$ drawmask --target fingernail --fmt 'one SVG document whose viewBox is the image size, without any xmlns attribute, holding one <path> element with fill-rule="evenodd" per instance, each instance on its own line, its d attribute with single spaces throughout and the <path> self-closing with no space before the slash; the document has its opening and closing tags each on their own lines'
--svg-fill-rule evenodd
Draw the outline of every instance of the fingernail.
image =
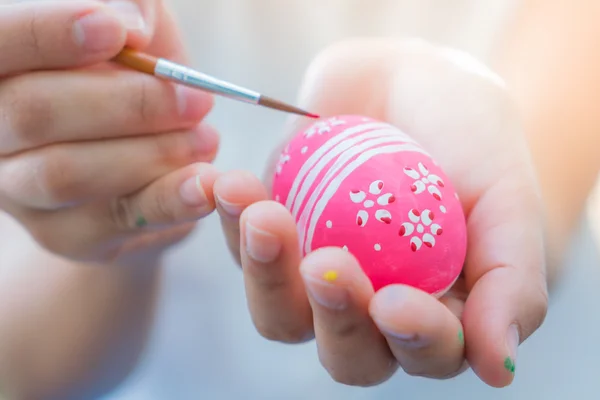
<svg viewBox="0 0 600 400">
<path fill-rule="evenodd" d="M 349 294 L 346 288 L 338 284 L 335 284 L 339 277 L 339 273 L 336 271 L 326 271 L 320 276 L 315 276 L 313 272 L 302 272 L 302 274 L 306 289 L 312 298 L 323 307 L 334 310 L 342 310 L 348 308 L 349 298 Z"/>
<path fill-rule="evenodd" d="M 117 43 L 122 40 L 123 32 L 118 26 L 118 23 L 113 16 L 103 10 L 99 10 L 92 13 L 84 15 L 75 21 L 73 27 L 73 34 L 75 42 L 81 47 L 88 51 L 98 52 L 113 49 Z"/>
<path fill-rule="evenodd" d="M 504 365 L 505 369 L 506 369 L 513 374 L 515 373 L 515 369 L 518 350 L 518 347 L 520 340 L 519 334 L 517 326 L 513 324 L 509 328 L 507 333 L 506 342 L 508 350 L 509 356 L 505 358 Z"/>
<path fill-rule="evenodd" d="M 109 7 L 110 7 L 116 11 L 120 17 L 122 22 L 128 30 L 146 31 L 146 23 L 141 10 L 139 6 L 135 3 L 130 1 L 122 0 L 114 0 L 107 3 Z"/>
<path fill-rule="evenodd" d="M 235 218 L 239 217 L 242 213 L 244 209 L 245 208 L 241 205 L 236 204 L 228 202 L 217 195 L 216 197 L 219 204 L 222 209 L 230 216 Z"/>
<path fill-rule="evenodd" d="M 175 89 L 176 91 L 176 97 L 177 109 L 179 116 L 187 120 L 193 120 L 201 118 L 210 108 L 211 99 L 207 94 L 195 89 L 181 85 L 177 85 Z"/>
<path fill-rule="evenodd" d="M 279 238 L 272 234 L 256 228 L 251 223 L 246 223 L 245 235 L 246 237 L 246 250 L 249 257 L 260 263 L 269 263 L 273 262 L 278 258 L 281 251 L 282 244 Z"/>
<path fill-rule="evenodd" d="M 204 190 L 201 184 L 201 180 L 199 175 L 197 175 L 188 179 L 181 185 L 180 190 L 180 195 L 182 200 L 187 206 L 194 207 L 200 207 L 204 206 L 208 204 L 207 198 Z"/>
</svg>

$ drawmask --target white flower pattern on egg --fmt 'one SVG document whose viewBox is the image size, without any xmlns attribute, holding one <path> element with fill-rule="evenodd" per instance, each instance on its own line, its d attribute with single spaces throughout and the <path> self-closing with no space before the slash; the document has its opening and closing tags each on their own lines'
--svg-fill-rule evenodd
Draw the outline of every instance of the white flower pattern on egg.
<svg viewBox="0 0 600 400">
<path fill-rule="evenodd" d="M 283 169 L 284 165 L 288 163 L 291 159 L 291 157 L 289 154 L 289 146 L 286 146 L 286 147 L 282 153 L 280 154 L 278 162 L 276 166 L 276 175 L 280 175 Z"/>
<path fill-rule="evenodd" d="M 390 212 L 382 207 L 389 205 L 395 201 L 395 196 L 391 193 L 386 193 L 382 194 L 384 186 L 384 182 L 381 180 L 374 180 L 369 186 L 368 191 L 356 190 L 351 191 L 349 195 L 352 202 L 356 204 L 361 204 L 365 208 L 358 210 L 356 217 L 356 224 L 361 227 L 365 227 L 369 219 L 369 214 L 368 209 L 373 208 L 377 205 L 377 208 L 374 213 L 375 218 L 382 223 L 389 224 L 392 222 L 392 216 Z"/>
<path fill-rule="evenodd" d="M 436 244 L 435 237 L 441 235 L 443 231 L 441 226 L 438 224 L 433 222 L 435 218 L 434 213 L 428 209 L 423 210 L 422 212 L 416 209 L 411 209 L 408 214 L 409 222 L 405 222 L 400 226 L 399 235 L 403 237 L 410 237 L 410 246 L 412 251 L 416 252 L 424 245 L 432 249 Z"/>
<path fill-rule="evenodd" d="M 307 139 L 315 135 L 320 135 L 331 132 L 332 128 L 347 123 L 344 121 L 334 117 L 328 120 L 321 121 L 313 125 L 307 130 L 305 131 L 304 135 Z"/>
<path fill-rule="evenodd" d="M 419 162 L 416 169 L 408 167 L 404 167 L 404 173 L 415 181 L 410 186 L 411 191 L 416 194 L 420 194 L 427 190 L 436 200 L 440 201 L 442 197 L 441 191 L 438 189 L 444 187 L 444 181 L 438 176 L 430 173 L 428 168 L 423 163 Z"/>
</svg>

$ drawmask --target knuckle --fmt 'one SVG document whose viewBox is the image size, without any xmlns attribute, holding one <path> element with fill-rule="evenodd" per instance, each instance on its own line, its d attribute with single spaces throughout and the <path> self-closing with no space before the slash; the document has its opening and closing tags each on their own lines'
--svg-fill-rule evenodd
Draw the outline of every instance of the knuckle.
<svg viewBox="0 0 600 400">
<path fill-rule="evenodd" d="M 35 146 L 42 142 L 45 131 L 54 124 L 54 118 L 53 105 L 49 98 L 30 89 L 25 83 L 21 77 L 14 79 L 3 88 L 2 97 L 7 99 L 7 103 L 0 106 L 5 109 L 5 113 L 9 135 L 16 138 L 7 142 L 16 140 L 25 146 Z"/>
<path fill-rule="evenodd" d="M 170 199 L 171 199 L 170 193 L 165 185 L 161 185 L 153 194 L 151 198 L 151 203 L 150 208 L 152 209 L 146 211 L 144 215 L 156 216 L 157 220 L 167 222 L 174 222 L 178 220 L 177 212 L 171 205 Z"/>
<path fill-rule="evenodd" d="M 344 323 L 342 324 L 337 324 L 331 327 L 331 333 L 335 335 L 339 340 L 343 340 L 349 338 L 356 337 L 362 327 L 355 323 Z"/>
<path fill-rule="evenodd" d="M 46 58 L 43 46 L 41 45 L 43 37 L 40 27 L 40 20 L 38 11 L 35 7 L 31 7 L 27 9 L 29 13 L 27 27 L 25 30 L 23 37 L 23 44 L 31 49 L 34 55 L 42 60 Z"/>
<path fill-rule="evenodd" d="M 61 204 L 70 202 L 78 198 L 82 191 L 82 186 L 79 182 L 77 169 L 70 157 L 60 148 L 57 147 L 52 149 L 48 149 L 38 156 L 34 164 L 34 181 L 40 192 L 49 202 Z"/>
<path fill-rule="evenodd" d="M 119 230 L 125 231 L 131 229 L 134 224 L 134 214 L 129 199 L 123 198 L 119 198 L 111 201 L 109 205 L 109 216 L 110 220 L 115 227 Z"/>
<path fill-rule="evenodd" d="M 151 86 L 155 83 L 151 81 L 150 76 L 143 75 L 135 76 L 135 79 L 130 79 L 129 102 L 127 108 L 132 111 L 134 118 L 140 123 L 145 125 L 150 124 L 156 119 L 156 115 L 160 111 L 153 99 L 157 97 L 151 95 Z"/>
<path fill-rule="evenodd" d="M 287 279 L 279 274 L 275 271 L 268 270 L 266 271 L 260 271 L 260 269 L 264 268 L 264 264 L 258 267 L 259 268 L 253 267 L 246 262 L 243 267 L 246 272 L 252 280 L 254 284 L 261 288 L 262 293 L 271 295 L 279 293 L 285 293 L 289 291 L 290 283 Z"/>
</svg>

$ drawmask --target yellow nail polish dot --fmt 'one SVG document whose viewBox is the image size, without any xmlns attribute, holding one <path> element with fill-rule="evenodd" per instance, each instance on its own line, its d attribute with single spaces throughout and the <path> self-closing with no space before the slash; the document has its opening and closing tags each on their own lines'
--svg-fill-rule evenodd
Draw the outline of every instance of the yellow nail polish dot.
<svg viewBox="0 0 600 400">
<path fill-rule="evenodd" d="M 328 271 L 324 273 L 323 277 L 326 281 L 330 282 L 334 282 L 338 277 L 338 273 L 335 271 Z"/>
</svg>

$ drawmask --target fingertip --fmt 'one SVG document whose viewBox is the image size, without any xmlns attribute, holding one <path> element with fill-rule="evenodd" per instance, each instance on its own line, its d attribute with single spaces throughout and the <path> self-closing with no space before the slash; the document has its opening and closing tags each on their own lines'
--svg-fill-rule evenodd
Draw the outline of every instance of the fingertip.
<svg viewBox="0 0 600 400">
<path fill-rule="evenodd" d="M 360 269 L 360 266 L 356 257 L 349 252 L 339 247 L 324 247 L 315 250 L 306 255 L 305 259 L 303 261 L 301 269 L 313 269 L 317 268 L 322 264 L 327 264 L 333 267 Z"/>
<path fill-rule="evenodd" d="M 193 165 L 196 175 L 200 177 L 200 181 L 201 185 L 207 196 L 207 198 L 213 208 L 216 207 L 213 190 L 215 182 L 216 182 L 220 175 L 219 171 L 216 167 L 211 164 L 207 163 L 198 163 Z"/>
<path fill-rule="evenodd" d="M 238 170 L 223 173 L 216 181 L 214 187 L 214 195 L 218 205 L 219 211 L 222 215 L 231 218 L 239 218 L 243 211 L 251 204 L 268 199 L 268 195 L 264 186 L 257 177 L 248 171 Z"/>
<path fill-rule="evenodd" d="M 125 29 L 125 44 L 130 47 L 140 49 L 145 48 L 151 41 L 154 34 L 155 28 L 156 15 L 154 2 L 138 2 L 126 0 L 107 0 L 106 5 L 114 14 Z"/>
<path fill-rule="evenodd" d="M 295 236 L 296 232 L 294 219 L 288 210 L 282 205 L 274 201 L 264 200 L 249 205 L 243 212 L 241 217 L 242 223 L 251 225 L 254 229 L 262 231 L 278 237 L 286 237 Z"/>
<path fill-rule="evenodd" d="M 182 202 L 188 207 L 197 209 L 201 208 L 204 212 L 209 213 L 215 209 L 216 205 L 214 200 L 213 189 L 214 183 L 218 178 L 219 172 L 213 165 L 206 163 L 196 163 L 182 170 L 179 180 L 179 192 Z"/>
<path fill-rule="evenodd" d="M 86 56 L 96 59 L 106 55 L 109 57 L 117 55 L 127 43 L 127 30 L 118 14 L 111 8 L 99 3 L 94 3 L 79 13 L 73 25 L 73 37 L 77 45 L 86 51 Z"/>
<path fill-rule="evenodd" d="M 214 97 L 213 95 L 194 88 L 192 88 L 178 84 L 176 84 L 175 88 L 177 103 L 178 116 L 186 121 L 192 121 L 201 122 L 214 107 Z"/>
<path fill-rule="evenodd" d="M 407 336 L 415 332 L 423 331 L 423 329 L 430 330 L 432 326 L 443 326 L 443 321 L 448 310 L 438 301 L 433 296 L 412 287 L 405 285 L 396 284 L 386 286 L 382 288 L 376 293 L 369 306 L 369 311 L 373 319 L 382 330 L 392 335 Z"/>
<path fill-rule="evenodd" d="M 518 323 L 529 322 L 533 315 L 530 299 L 522 297 L 528 291 L 519 283 L 520 279 L 512 274 L 509 268 L 500 268 L 491 271 L 484 275 L 474 286 L 465 305 L 463 316 L 463 322 L 465 329 L 465 335 L 469 338 L 466 349 L 466 355 L 470 365 L 479 378 L 490 386 L 498 388 L 509 386 L 515 378 L 518 350 L 518 346 L 521 340 L 521 327 Z"/>
<path fill-rule="evenodd" d="M 208 163 L 212 162 L 216 158 L 220 144 L 220 135 L 216 128 L 206 123 L 202 123 L 195 128 L 196 138 L 195 149 L 197 157 L 200 161 Z"/>
<path fill-rule="evenodd" d="M 337 247 L 324 247 L 307 254 L 301 263 L 300 268 L 301 275 L 308 284 L 316 282 L 327 285 L 337 285 L 345 287 L 352 287 L 354 293 L 362 300 L 368 301 L 372 296 L 374 292 L 373 286 L 361 267 L 357 259 L 349 252 Z"/>
</svg>

